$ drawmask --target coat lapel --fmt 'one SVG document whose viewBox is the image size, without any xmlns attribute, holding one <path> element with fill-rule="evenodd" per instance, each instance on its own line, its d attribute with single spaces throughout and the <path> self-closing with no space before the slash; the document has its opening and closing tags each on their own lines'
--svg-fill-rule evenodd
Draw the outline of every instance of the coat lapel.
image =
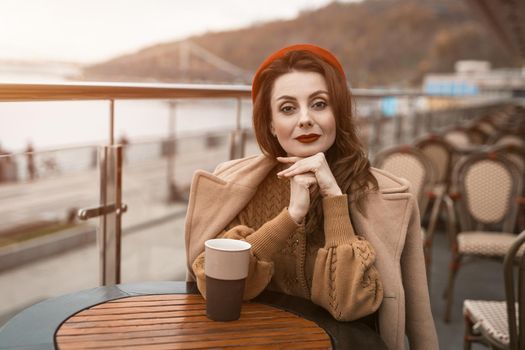
<svg viewBox="0 0 525 350">
<path fill-rule="evenodd" d="M 400 276 L 395 276 L 401 272 L 399 268 L 393 268 L 392 262 L 399 264 L 405 242 L 408 219 L 411 212 L 410 195 L 408 191 L 408 184 L 397 178 L 394 181 L 391 175 L 376 169 L 371 169 L 379 183 L 379 192 L 368 194 L 365 206 L 365 215 L 358 211 L 355 205 L 351 205 L 350 210 L 352 222 L 356 233 L 364 236 L 372 245 L 376 252 L 376 265 L 382 277 L 385 292 L 385 296 L 394 296 L 398 294 L 399 287 L 396 282 Z"/>
</svg>

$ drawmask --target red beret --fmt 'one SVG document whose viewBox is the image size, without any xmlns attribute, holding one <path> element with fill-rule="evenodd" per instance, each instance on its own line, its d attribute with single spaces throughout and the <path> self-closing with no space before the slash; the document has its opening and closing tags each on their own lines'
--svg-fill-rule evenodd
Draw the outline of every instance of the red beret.
<svg viewBox="0 0 525 350">
<path fill-rule="evenodd" d="M 344 70 L 342 66 L 336 57 L 329 51 L 325 49 L 315 45 L 309 44 L 297 44 L 285 47 L 275 52 L 265 59 L 263 63 L 260 65 L 255 74 L 252 83 L 252 100 L 254 103 L 260 86 L 260 76 L 261 72 L 265 69 L 275 60 L 281 58 L 291 51 L 307 51 L 312 53 L 321 58 L 328 63 L 334 67 L 342 76 L 346 81 L 346 76 Z"/>
</svg>

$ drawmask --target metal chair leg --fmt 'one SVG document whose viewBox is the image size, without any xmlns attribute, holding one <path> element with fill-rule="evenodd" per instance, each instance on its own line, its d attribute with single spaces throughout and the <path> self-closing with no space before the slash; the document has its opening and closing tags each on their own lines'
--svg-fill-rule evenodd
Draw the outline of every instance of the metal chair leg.
<svg viewBox="0 0 525 350">
<path fill-rule="evenodd" d="M 432 208 L 431 215 L 428 228 L 426 234 L 424 245 L 424 251 L 426 266 L 427 277 L 429 289 L 431 284 L 430 282 L 432 258 L 432 249 L 433 237 L 437 221 L 438 216 L 441 210 L 441 205 L 443 201 L 443 195 L 440 195 L 435 198 Z"/>
<path fill-rule="evenodd" d="M 449 267 L 449 276 L 448 283 L 446 291 L 444 295 L 446 298 L 446 302 L 444 316 L 444 322 L 449 323 L 450 321 L 450 316 L 453 300 L 454 289 L 455 279 L 461 263 L 461 256 L 456 253 L 453 253 L 452 261 Z"/>
<path fill-rule="evenodd" d="M 465 326 L 464 337 L 463 350 L 471 350 L 471 347 L 473 339 L 474 334 L 472 332 L 473 323 L 468 315 L 464 315 L 464 328 Z"/>
</svg>

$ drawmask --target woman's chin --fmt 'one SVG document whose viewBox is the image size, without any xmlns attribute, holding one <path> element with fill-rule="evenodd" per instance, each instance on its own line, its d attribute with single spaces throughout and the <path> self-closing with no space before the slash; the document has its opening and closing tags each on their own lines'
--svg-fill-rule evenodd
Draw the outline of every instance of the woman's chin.
<svg viewBox="0 0 525 350">
<path fill-rule="evenodd" d="M 313 142 L 305 142 L 303 143 L 293 139 L 293 142 L 286 142 L 280 144 L 283 149 L 284 149 L 288 156 L 292 156 L 299 157 L 303 158 L 312 156 L 321 152 L 326 152 L 329 148 L 333 146 L 335 142 L 335 137 L 333 140 L 325 137 L 321 137 Z"/>
<path fill-rule="evenodd" d="M 287 152 L 288 157 L 299 157 L 304 158 L 312 156 L 320 152 L 325 152 L 322 150 L 301 150 L 303 151 Z"/>
</svg>

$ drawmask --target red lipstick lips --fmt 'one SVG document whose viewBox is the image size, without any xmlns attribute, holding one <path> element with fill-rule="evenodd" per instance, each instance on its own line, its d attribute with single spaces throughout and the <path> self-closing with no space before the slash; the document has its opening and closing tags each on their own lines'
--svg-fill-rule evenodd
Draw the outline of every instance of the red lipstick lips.
<svg viewBox="0 0 525 350">
<path fill-rule="evenodd" d="M 309 134 L 305 135 L 301 135 L 295 139 L 302 143 L 311 143 L 317 141 L 320 137 L 320 135 L 316 134 Z"/>
</svg>

